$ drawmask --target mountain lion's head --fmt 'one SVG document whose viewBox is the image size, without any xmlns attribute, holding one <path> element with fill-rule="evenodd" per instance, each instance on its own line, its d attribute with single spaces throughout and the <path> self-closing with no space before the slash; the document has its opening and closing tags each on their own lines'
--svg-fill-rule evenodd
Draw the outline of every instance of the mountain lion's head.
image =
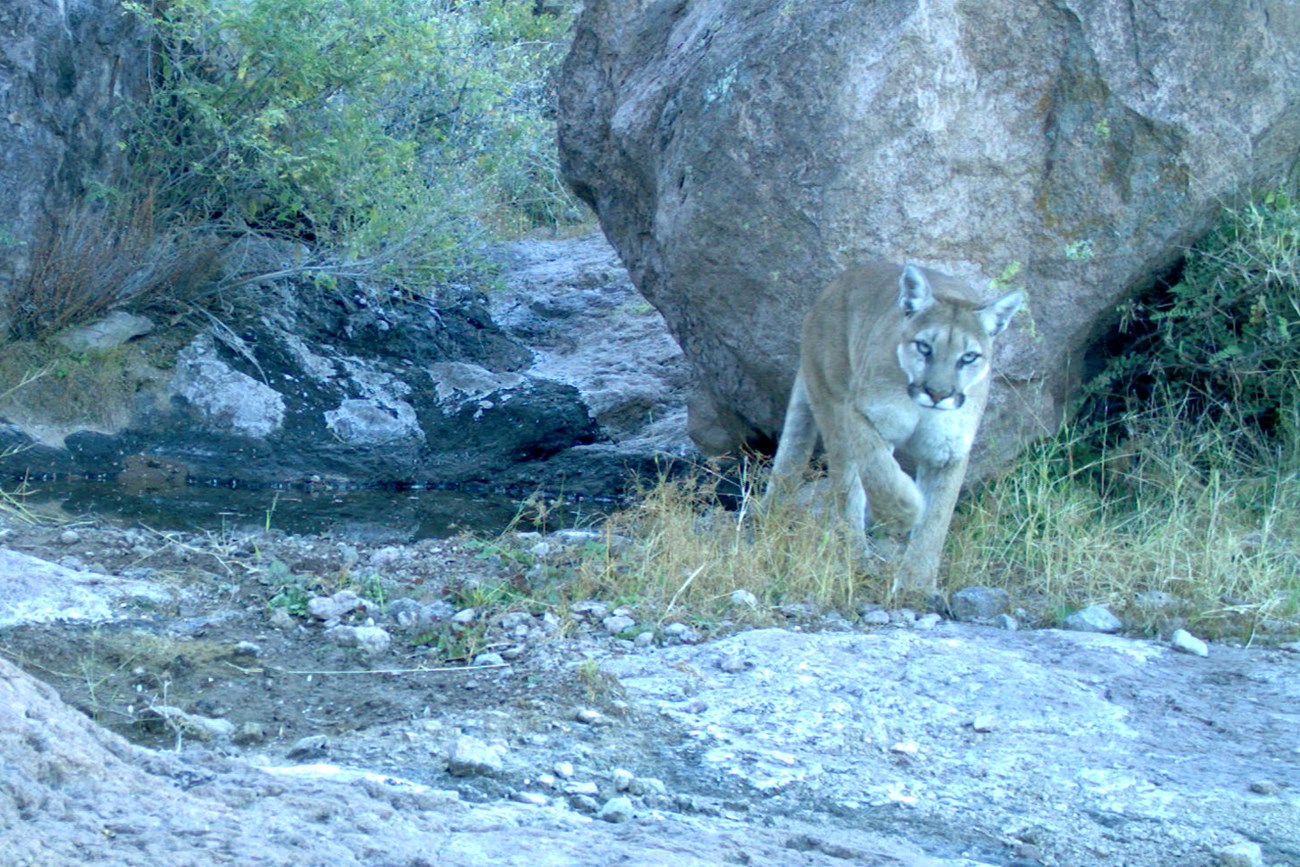
<svg viewBox="0 0 1300 867">
<path fill-rule="evenodd" d="M 919 406 L 939 410 L 954 410 L 962 407 L 969 389 L 988 375 L 993 338 L 1003 330 L 1024 301 L 1024 294 L 1018 290 L 984 306 L 976 306 L 964 300 L 936 296 L 924 273 L 914 265 L 906 265 L 900 278 L 898 303 L 905 315 L 904 331 L 897 348 L 898 363 L 908 382 L 908 394 Z"/>
</svg>

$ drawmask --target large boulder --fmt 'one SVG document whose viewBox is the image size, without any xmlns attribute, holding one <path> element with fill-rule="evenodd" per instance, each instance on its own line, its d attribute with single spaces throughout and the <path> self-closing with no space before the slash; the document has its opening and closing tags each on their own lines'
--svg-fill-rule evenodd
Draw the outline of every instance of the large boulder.
<svg viewBox="0 0 1300 867">
<path fill-rule="evenodd" d="M 123 11 L 119 0 L 6 0 L 0 7 L 0 202 L 4 203 L 0 221 L 0 298 L 25 266 L 30 249 L 49 222 L 82 197 L 89 182 L 107 182 L 124 167 L 125 151 L 118 146 L 131 109 L 146 92 L 149 54 L 143 33 Z"/>
<path fill-rule="evenodd" d="M 1080 374 L 1083 351 L 1113 317 L 1114 305 L 1167 272 L 1233 195 L 1274 177 L 1300 154 L 1300 6 L 1283 2 L 1045 0 L 891 0 L 794 4 L 784 0 L 587 0 L 559 86 L 562 169 L 576 192 L 593 205 L 641 291 L 663 314 L 700 378 L 691 407 L 691 434 L 707 452 L 768 443 L 777 434 L 796 362 L 798 322 L 816 294 L 836 272 L 855 260 L 913 261 L 987 284 L 997 279 L 1028 288 L 1030 316 L 1021 316 L 995 359 L 1001 376 L 989 408 L 975 473 L 1015 452 L 1025 439 L 1055 429 Z"/>
</svg>

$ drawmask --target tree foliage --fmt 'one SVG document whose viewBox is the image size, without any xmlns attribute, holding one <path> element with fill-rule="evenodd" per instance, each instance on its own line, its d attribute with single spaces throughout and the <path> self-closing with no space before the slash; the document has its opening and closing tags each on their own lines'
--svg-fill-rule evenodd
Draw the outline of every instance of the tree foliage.
<svg viewBox="0 0 1300 867">
<path fill-rule="evenodd" d="M 134 0 L 123 5 L 146 22 L 154 38 L 154 91 L 131 147 L 140 186 L 150 189 L 162 209 L 239 232 L 249 229 L 308 242 L 345 260 L 373 259 L 407 284 L 446 278 L 467 266 L 467 249 L 485 226 L 520 228 L 572 219 L 574 205 L 557 178 L 547 84 L 547 73 L 563 52 L 569 16 L 537 9 L 531 0 Z"/>
</svg>

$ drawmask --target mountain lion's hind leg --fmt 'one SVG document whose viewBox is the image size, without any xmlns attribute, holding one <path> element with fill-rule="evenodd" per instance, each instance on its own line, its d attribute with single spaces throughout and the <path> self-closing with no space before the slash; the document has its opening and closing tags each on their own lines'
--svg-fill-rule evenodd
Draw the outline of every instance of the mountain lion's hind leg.
<svg viewBox="0 0 1300 867">
<path fill-rule="evenodd" d="M 778 446 L 763 499 L 763 505 L 766 510 L 776 499 L 790 498 L 797 490 L 816 443 L 818 428 L 808 397 L 802 374 L 798 374 L 792 389 Z"/>
</svg>

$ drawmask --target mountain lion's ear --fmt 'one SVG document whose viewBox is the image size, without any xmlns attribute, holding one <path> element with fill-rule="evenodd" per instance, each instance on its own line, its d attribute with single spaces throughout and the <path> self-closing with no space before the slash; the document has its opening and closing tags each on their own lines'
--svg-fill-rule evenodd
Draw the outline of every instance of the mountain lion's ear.
<svg viewBox="0 0 1300 867">
<path fill-rule="evenodd" d="M 903 269 L 899 282 L 899 294 L 898 303 L 906 315 L 910 316 L 919 313 L 930 306 L 935 301 L 930 284 L 922 271 L 912 264 L 907 264 Z"/>
<path fill-rule="evenodd" d="M 1009 322 L 1025 301 L 1025 294 L 1020 291 L 1013 291 L 1005 296 L 981 308 L 976 312 L 985 331 L 990 337 L 998 335 L 1005 329 Z"/>
</svg>

